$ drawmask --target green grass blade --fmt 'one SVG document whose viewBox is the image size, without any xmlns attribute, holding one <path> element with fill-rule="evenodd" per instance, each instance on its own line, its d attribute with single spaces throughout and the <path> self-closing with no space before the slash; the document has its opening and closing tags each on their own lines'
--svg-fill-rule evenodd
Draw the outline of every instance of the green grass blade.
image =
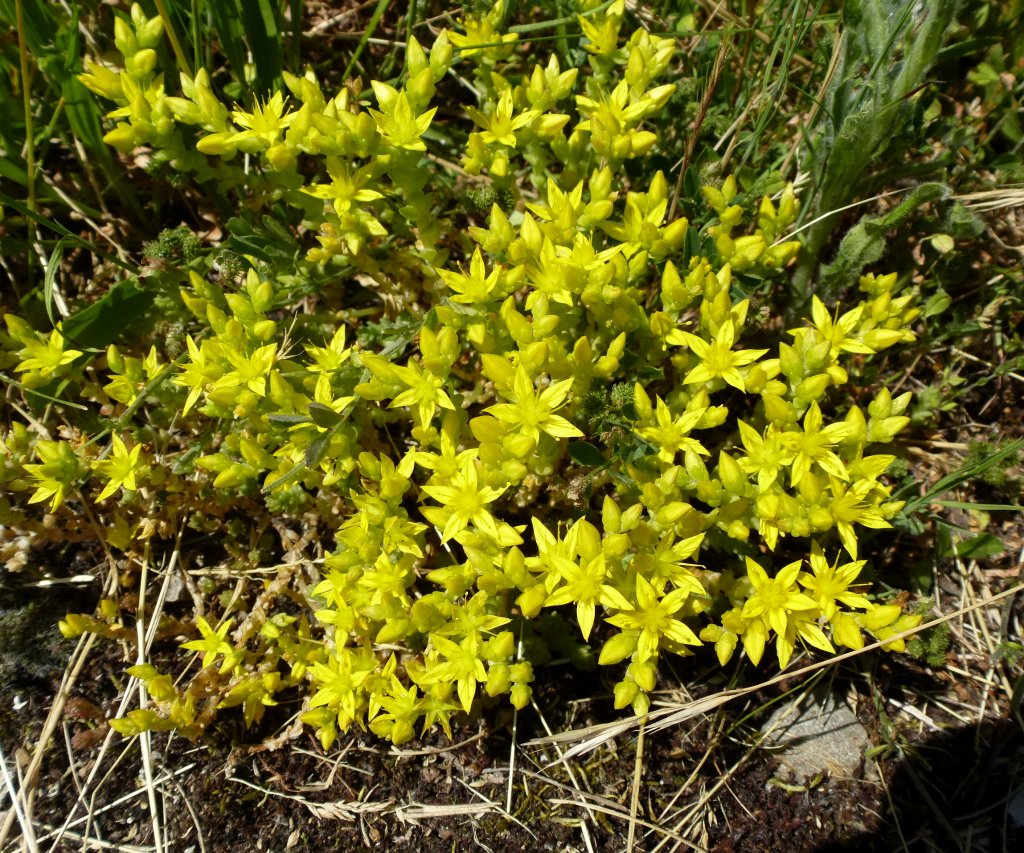
<svg viewBox="0 0 1024 853">
<path fill-rule="evenodd" d="M 28 176 L 26 171 L 11 160 L 7 156 L 0 158 L 0 178 L 16 183 L 22 186 L 27 186 L 28 182 Z"/>
<path fill-rule="evenodd" d="M 277 6 L 269 0 L 243 0 L 239 10 L 246 40 L 250 48 L 256 73 L 255 85 L 261 93 L 269 93 L 281 79 L 282 63 L 282 48 Z"/>
<path fill-rule="evenodd" d="M 1017 512 L 1024 511 L 1024 506 L 1011 504 L 978 503 L 946 500 L 935 500 L 930 503 L 946 508 L 959 509 L 965 511 L 979 511 L 983 512 L 1000 511 L 1012 511 Z"/>
<path fill-rule="evenodd" d="M 90 251 L 98 257 L 125 269 L 132 269 L 131 265 L 116 256 L 102 250 L 95 244 L 70 231 L 60 223 L 44 216 L 32 210 L 0 190 L 0 204 L 10 208 L 34 222 L 47 228 L 66 238 L 70 243 Z"/>
<path fill-rule="evenodd" d="M 347 80 L 350 76 L 363 51 L 379 25 L 380 21 L 390 4 L 391 0 L 379 0 L 370 21 L 359 42 L 342 75 L 342 80 Z"/>
<path fill-rule="evenodd" d="M 244 33 L 239 12 L 237 0 L 208 0 L 206 6 L 209 11 L 213 25 L 210 38 L 216 41 L 231 65 L 236 79 L 245 84 L 246 56 L 245 52 Z"/>
<path fill-rule="evenodd" d="M 566 24 L 577 24 L 577 15 L 570 15 L 527 24 L 516 25 L 508 27 L 508 33 L 526 33 L 560 27 Z M 580 14 L 585 18 L 598 14 L 611 6 L 614 0 L 606 0 L 599 5 Z"/>
<path fill-rule="evenodd" d="M 61 327 L 65 336 L 80 348 L 103 349 L 132 327 L 152 305 L 155 295 L 152 291 L 142 289 L 134 280 L 128 279 L 115 285 L 101 298 L 66 319 Z"/>
<path fill-rule="evenodd" d="M 55 317 L 54 307 L 55 303 L 54 292 L 56 277 L 59 272 L 68 238 L 61 238 L 55 246 L 46 264 L 44 279 L 43 300 L 47 316 L 52 326 L 56 327 L 58 321 Z"/>
<path fill-rule="evenodd" d="M 205 14 L 209 14 L 210 30 L 205 41 L 216 43 L 232 67 L 235 79 L 245 86 L 256 90 L 259 95 L 265 96 L 281 82 L 283 50 L 280 6 L 272 0 L 206 0 L 206 3 L 193 3 L 193 52 L 200 56 L 204 53 L 198 42 L 203 38 L 194 23 Z M 250 55 L 252 70 L 248 70 Z"/>
<path fill-rule="evenodd" d="M 903 509 L 904 514 L 912 514 L 925 508 L 930 504 L 937 503 L 940 496 L 980 476 L 1003 461 L 1014 457 L 1024 446 L 1024 438 L 1019 438 L 1007 444 L 986 458 L 964 466 L 940 478 L 925 494 L 909 500 Z M 979 508 L 980 505 L 963 504 L 958 508 Z M 951 507 L 957 502 L 948 502 Z M 1012 507 L 1013 511 L 1020 508 Z"/>
<path fill-rule="evenodd" d="M 52 13 L 52 5 L 41 0 L 20 0 L 22 29 L 21 35 L 32 54 L 38 58 L 49 52 L 52 48 L 57 30 L 57 23 Z M 0 0 L 0 16 L 7 25 L 18 29 L 18 0 Z"/>
</svg>

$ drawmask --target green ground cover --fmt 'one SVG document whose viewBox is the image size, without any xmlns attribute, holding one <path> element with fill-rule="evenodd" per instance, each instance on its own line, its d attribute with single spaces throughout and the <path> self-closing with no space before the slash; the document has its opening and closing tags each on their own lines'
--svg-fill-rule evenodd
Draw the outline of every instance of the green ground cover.
<svg viewBox="0 0 1024 853">
<path fill-rule="evenodd" d="M 1019 4 L 594 2 L 468 4 L 176 2 L 134 5 L 3 0 L 0 146 L 4 405 L 0 506 L 5 670 L 12 686 L 1 731 L 8 800 L 1 835 L 27 849 L 101 843 L 163 851 L 187 836 L 213 850 L 257 819 L 254 802 L 274 802 L 268 850 L 346 837 L 348 848 L 407 843 L 410 849 L 526 849 L 542 842 L 556 849 L 764 849 L 786 843 L 936 850 L 1013 843 L 1011 799 L 1021 780 L 1020 506 L 1021 248 L 1024 242 Z M 847 695 L 873 739 L 857 778 L 777 784 L 762 728 L 775 703 L 829 685 Z M 946 815 L 942 782 L 915 770 L 926 740 L 968 724 L 982 743 L 1007 743 L 997 775 L 978 767 L 972 811 Z M 205 795 L 195 804 L 180 783 L 200 774 Z M 920 817 L 899 786 L 922 791 Z"/>
</svg>

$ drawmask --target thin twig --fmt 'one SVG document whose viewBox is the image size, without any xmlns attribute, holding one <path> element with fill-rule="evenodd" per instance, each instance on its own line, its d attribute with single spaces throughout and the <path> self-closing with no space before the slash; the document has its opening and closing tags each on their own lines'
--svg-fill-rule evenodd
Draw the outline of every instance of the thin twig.
<svg viewBox="0 0 1024 853">
<path fill-rule="evenodd" d="M 646 725 L 646 717 L 642 717 L 640 721 L 637 735 L 633 777 L 626 848 L 627 853 L 632 853 L 634 848 L 639 806 L 640 794 L 643 778 L 643 766 Z"/>
<path fill-rule="evenodd" d="M 143 775 L 146 784 L 154 846 L 158 853 L 163 853 L 164 845 L 156 799 L 156 787 L 154 783 L 151 732 L 147 730 L 140 733 L 140 746 Z M 146 553 L 142 562 L 139 585 L 139 594 L 136 623 L 137 643 L 136 665 L 144 665 L 147 661 L 146 622 L 146 595 L 148 583 L 149 557 L 150 545 L 147 539 Z M 148 704 L 148 694 L 144 681 L 140 678 L 137 683 L 140 710 L 144 710 Z M 155 609 L 153 616 L 154 626 L 159 620 L 159 609 Z M 171 574 L 169 571 L 165 577 L 165 590 Z"/>
<path fill-rule="evenodd" d="M 837 69 L 845 35 L 844 31 L 840 29 L 837 33 L 830 62 L 820 89 L 818 97 L 814 100 L 803 126 L 810 130 L 814 125 L 827 93 L 829 87 Z M 794 144 L 788 153 L 780 169 L 781 176 L 785 177 L 788 172 L 792 161 L 799 151 L 799 144 Z"/>
<path fill-rule="evenodd" d="M 712 97 L 718 85 L 725 62 L 725 58 L 731 42 L 728 38 L 723 38 L 716 56 L 707 88 L 702 98 L 691 135 L 687 142 L 687 146 L 677 179 L 667 219 L 671 221 L 675 216 L 686 172 L 692 159 L 700 132 L 710 107 Z"/>
</svg>

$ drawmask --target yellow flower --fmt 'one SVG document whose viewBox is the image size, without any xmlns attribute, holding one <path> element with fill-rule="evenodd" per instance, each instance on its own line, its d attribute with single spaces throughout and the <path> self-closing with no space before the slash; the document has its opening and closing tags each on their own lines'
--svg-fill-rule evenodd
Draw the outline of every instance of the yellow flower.
<svg viewBox="0 0 1024 853">
<path fill-rule="evenodd" d="M 226 641 L 226 635 L 232 624 L 233 619 L 227 619 L 216 630 L 212 628 L 204 617 L 198 616 L 196 624 L 202 636 L 200 640 L 189 641 L 182 644 L 182 648 L 197 651 L 203 652 L 202 664 L 204 668 L 213 664 L 217 657 L 221 655 L 225 656 L 220 670 L 222 674 L 230 670 L 236 662 L 236 652 L 232 645 Z"/>
<path fill-rule="evenodd" d="M 94 470 L 109 477 L 108 483 L 95 499 L 97 503 L 104 500 L 122 487 L 127 490 L 133 491 L 137 490 L 136 475 L 144 470 L 145 464 L 140 462 L 141 445 L 137 444 L 129 451 L 120 437 L 115 434 L 112 438 L 112 449 L 109 458 L 92 463 Z"/>
<path fill-rule="evenodd" d="M 452 478 L 449 486 L 427 485 L 422 487 L 423 492 L 441 503 L 443 507 L 424 507 L 424 515 L 433 522 L 436 518 L 443 523 L 442 540 L 447 541 L 471 524 L 493 537 L 498 535 L 497 525 L 493 516 L 485 506 L 500 497 L 504 490 L 479 485 L 475 460 L 467 458 L 460 472 Z"/>
<path fill-rule="evenodd" d="M 461 645 L 436 634 L 431 634 L 430 641 L 436 652 L 444 656 L 445 660 L 428 667 L 426 681 L 431 682 L 456 682 L 457 692 L 461 704 L 466 713 L 470 711 L 477 687 L 477 683 L 487 681 L 487 674 L 479 653 L 479 638 L 475 635 L 466 638 Z"/>
<path fill-rule="evenodd" d="M 802 432 L 794 431 L 786 431 L 782 436 L 783 445 L 796 454 L 791 465 L 791 486 L 796 486 L 808 471 L 815 462 L 830 475 L 841 480 L 848 480 L 849 476 L 846 467 L 840 458 L 830 449 L 849 435 L 852 427 L 844 422 L 834 423 L 824 427 L 820 407 L 816 401 L 810 404 L 804 419 Z"/>
<path fill-rule="evenodd" d="M 666 338 L 667 343 L 677 345 L 687 345 L 701 360 L 701 364 L 691 370 L 683 380 L 684 384 L 696 384 L 719 378 L 741 391 L 745 391 L 744 378 L 739 369 L 752 363 L 765 354 L 768 350 L 732 350 L 736 333 L 734 322 L 730 317 L 721 324 L 711 343 L 691 333 L 675 329 Z"/>
<path fill-rule="evenodd" d="M 784 446 L 779 432 L 769 427 L 763 437 L 752 427 L 741 419 L 738 423 L 741 440 L 747 453 L 737 461 L 745 473 L 757 473 L 759 491 L 764 493 L 774 484 L 781 469 L 793 462 L 794 454 Z"/>
<path fill-rule="evenodd" d="M 538 441 L 540 430 L 555 438 L 581 437 L 583 433 L 563 417 L 553 414 L 564 405 L 574 380 L 570 378 L 553 383 L 538 394 L 526 369 L 521 364 L 517 367 L 511 394 L 512 403 L 495 404 L 485 410 L 499 420 L 519 429 L 520 433 Z"/>
<path fill-rule="evenodd" d="M 816 295 L 812 297 L 812 317 L 814 325 L 820 335 L 831 344 L 831 358 L 835 359 L 843 352 L 866 354 L 875 353 L 872 348 L 853 335 L 854 330 L 861 322 L 864 306 L 860 305 L 840 316 L 832 317 L 824 304 Z M 804 334 L 807 329 L 797 330 Z"/>
<path fill-rule="evenodd" d="M 275 361 L 277 352 L 277 344 L 273 343 L 258 348 L 249 356 L 235 348 L 225 348 L 224 355 L 234 369 L 226 373 L 213 383 L 213 390 L 245 388 L 259 396 L 265 396 L 267 377 Z"/>
<path fill-rule="evenodd" d="M 742 616 L 748 619 L 759 619 L 781 637 L 785 637 L 790 619 L 795 612 L 813 610 L 817 607 L 814 601 L 797 590 L 796 583 L 802 564 L 799 560 L 789 564 L 779 571 L 775 578 L 770 578 L 762 567 L 749 556 L 746 560 L 748 578 L 754 591 L 743 605 Z"/>
<path fill-rule="evenodd" d="M 355 205 L 383 198 L 382 194 L 375 190 L 367 189 L 366 185 L 374 180 L 373 169 L 369 166 L 363 166 L 353 173 L 348 164 L 335 157 L 327 157 L 326 164 L 332 182 L 325 184 L 314 184 L 303 187 L 302 191 L 311 195 L 331 202 L 336 212 L 340 215 L 346 213 Z"/>
<path fill-rule="evenodd" d="M 472 107 L 466 107 L 466 112 L 475 123 L 484 129 L 481 135 L 482 141 L 487 144 L 499 143 L 512 148 L 516 147 L 515 131 L 528 125 L 542 114 L 537 110 L 527 110 L 513 118 L 512 88 L 508 88 L 500 96 L 493 114 L 489 116 Z"/>
<path fill-rule="evenodd" d="M 52 331 L 46 340 L 23 340 L 24 345 L 19 354 L 22 359 L 15 369 L 20 372 L 32 372 L 45 379 L 56 374 L 60 368 L 70 363 L 84 353 L 74 349 L 64 350 L 65 339 L 59 325 Z"/>
<path fill-rule="evenodd" d="M 67 492 L 79 475 L 79 461 L 74 451 L 66 441 L 38 440 L 34 450 L 41 461 L 37 464 L 24 464 L 24 469 L 38 484 L 36 490 L 29 499 L 29 503 L 37 503 L 49 498 L 51 511 L 55 511 L 63 503 Z"/>
<path fill-rule="evenodd" d="M 834 521 L 844 547 L 854 560 L 857 556 L 857 538 L 853 527 L 854 523 L 875 529 L 885 529 L 891 527 L 879 508 L 868 503 L 866 499 L 867 495 L 878 484 L 870 480 L 859 480 L 848 488 L 846 483 L 838 479 L 831 479 L 832 500 L 828 504 L 827 511 Z"/>
<path fill-rule="evenodd" d="M 368 110 L 386 144 L 412 151 L 426 151 L 426 146 L 421 137 L 429 127 L 437 108 L 432 108 L 417 116 L 414 112 L 405 92 L 395 90 L 386 84 L 372 81 L 372 85 L 383 111 Z"/>
<path fill-rule="evenodd" d="M 223 375 L 223 369 L 211 355 L 211 351 L 217 344 L 206 339 L 198 346 L 190 335 L 186 335 L 186 342 L 190 360 L 182 366 L 182 373 L 172 378 L 172 383 L 190 390 L 182 411 L 186 415 L 205 390 Z"/>
<path fill-rule="evenodd" d="M 437 270 L 449 289 L 456 293 L 450 298 L 455 302 L 469 304 L 489 301 L 505 294 L 505 271 L 498 263 L 488 275 L 483 258 L 478 247 L 471 256 L 469 274 L 445 270 Z"/>
<path fill-rule="evenodd" d="M 419 363 L 410 360 L 407 366 L 393 364 L 392 368 L 396 376 L 408 388 L 393 399 L 389 407 L 415 406 L 420 425 L 426 425 L 431 421 L 438 407 L 454 411 L 455 407 L 444 388 L 445 379 L 424 369 Z"/>
<path fill-rule="evenodd" d="M 268 148 L 278 142 L 282 133 L 291 123 L 296 113 L 286 113 L 284 94 L 279 91 L 261 104 L 257 99 L 250 114 L 237 108 L 232 113 L 233 122 L 246 129 L 237 133 L 226 140 L 229 145 L 238 146 L 241 150 L 253 153 Z"/>
<path fill-rule="evenodd" d="M 785 634 L 778 635 L 776 642 L 776 650 L 780 668 L 784 670 L 790 660 L 798 638 L 812 646 L 828 653 L 834 653 L 835 649 L 817 623 L 817 611 L 794 611 L 789 617 Z"/>
<path fill-rule="evenodd" d="M 862 560 L 848 563 L 840 567 L 837 556 L 835 564 L 829 565 L 820 546 L 814 541 L 809 560 L 813 574 L 802 572 L 798 578 L 799 583 L 808 590 L 827 620 L 833 621 L 838 611 L 838 603 L 842 603 L 851 608 L 869 609 L 871 605 L 867 597 L 862 594 L 850 591 L 849 587 L 853 584 L 866 562 Z"/>
<path fill-rule="evenodd" d="M 637 428 L 636 433 L 649 442 L 658 450 L 658 459 L 671 464 L 678 452 L 689 450 L 707 457 L 710 453 L 699 442 L 688 435 L 691 430 L 696 427 L 705 413 L 707 408 L 700 408 L 683 414 L 673 419 L 671 411 L 662 399 L 658 396 L 655 414 L 656 425 Z"/>
<path fill-rule="evenodd" d="M 608 622 L 627 631 L 639 630 L 635 660 L 641 663 L 656 655 L 662 637 L 682 645 L 701 645 L 700 641 L 690 628 L 673 616 L 680 610 L 691 591 L 686 587 L 676 588 L 660 598 L 654 586 L 641 575 L 636 576 L 636 604 L 628 609 L 609 617 Z"/>
<path fill-rule="evenodd" d="M 548 597 L 544 606 L 554 606 L 575 603 L 577 620 L 584 640 L 588 640 L 595 620 L 596 604 L 621 610 L 630 610 L 629 602 L 613 587 L 604 582 L 606 574 L 604 555 L 600 553 L 582 565 L 574 561 L 558 558 L 560 574 L 567 582 Z"/>
<path fill-rule="evenodd" d="M 457 22 L 465 31 L 464 35 L 454 31 L 448 33 L 451 43 L 460 51 L 461 59 L 483 54 L 490 63 L 508 56 L 512 48 L 512 44 L 519 38 L 517 33 L 500 32 L 503 17 L 504 3 L 496 2 L 486 14 L 467 15 Z"/>
</svg>

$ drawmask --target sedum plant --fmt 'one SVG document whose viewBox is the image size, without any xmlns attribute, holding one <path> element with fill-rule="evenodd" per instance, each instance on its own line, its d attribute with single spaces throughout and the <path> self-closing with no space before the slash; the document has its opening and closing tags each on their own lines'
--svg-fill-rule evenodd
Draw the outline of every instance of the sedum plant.
<svg viewBox="0 0 1024 853">
<path fill-rule="evenodd" d="M 3 359 L 29 397 L 53 401 L 78 394 L 93 406 L 91 417 L 45 436 L 16 421 L 3 440 L 4 521 L 38 544 L 81 505 L 100 518 L 111 546 L 124 551 L 174 534 L 177 524 L 219 533 L 229 545 L 259 539 L 259 526 L 319 526 L 334 538 L 321 563 L 286 562 L 249 596 L 206 599 L 204 614 L 162 628 L 193 656 L 187 676 L 175 679 L 146 663 L 128 671 L 145 683 L 154 703 L 112 723 L 123 734 L 167 727 L 198 736 L 223 708 L 239 707 L 251 725 L 287 691 L 304 697 L 301 716 L 326 746 L 355 724 L 397 744 L 499 695 L 520 709 L 530 703 L 533 650 L 550 634 L 550 614 L 616 672 L 615 706 L 646 713 L 661 659 L 711 646 L 722 667 L 741 650 L 757 666 L 768 648 L 783 669 L 800 646 L 828 653 L 892 636 L 920 620 L 868 594 L 862 540 L 900 511 L 885 476 L 910 398 L 863 384 L 862 367 L 876 353 L 912 339 L 916 296 L 891 275 L 862 276 L 859 302 L 843 309 L 814 300 L 810 318 L 791 330 L 753 313 L 735 274 L 747 271 L 782 280 L 800 245 L 784 237 L 798 210 L 791 186 L 757 200 L 742 195 L 733 177 L 703 189 L 700 226 L 668 217 L 672 194 L 664 174 L 643 167 L 675 84 L 663 82 L 674 56 L 674 43 L 641 30 L 624 33 L 625 7 L 619 3 L 584 3 L 580 22 L 587 66 L 564 70 L 555 56 L 532 66 L 503 27 L 500 3 L 439 36 L 428 51 L 411 39 L 401 80 L 327 95 L 314 72 L 284 76 L 288 88 L 247 106 L 221 101 L 204 70 L 171 82 L 156 67 L 162 25 L 135 6 L 115 29 L 122 67 L 89 66 L 81 82 L 114 104 L 107 142 L 125 153 L 139 149 L 248 212 L 251 224 L 232 219 L 230 244 L 254 249 L 229 255 L 193 250 L 162 267 L 149 286 L 150 313 L 161 317 L 139 341 L 80 348 L 60 326 L 46 333 L 8 314 Z M 486 214 L 451 213 L 449 168 L 434 159 L 435 89 L 456 62 L 478 101 L 465 109 L 460 172 L 488 198 Z M 95 615 L 71 614 L 60 628 L 134 641 L 115 600 L 106 600 Z M 257 246 L 250 226 L 265 212 L 292 253 Z"/>
</svg>

